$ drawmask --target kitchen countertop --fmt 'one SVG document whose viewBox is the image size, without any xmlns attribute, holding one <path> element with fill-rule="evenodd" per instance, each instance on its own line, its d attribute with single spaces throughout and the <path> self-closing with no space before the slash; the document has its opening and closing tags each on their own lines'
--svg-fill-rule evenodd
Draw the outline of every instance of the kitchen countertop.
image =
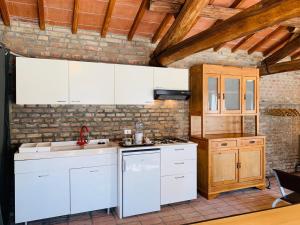
<svg viewBox="0 0 300 225">
<path fill-rule="evenodd" d="M 94 155 L 101 154 L 108 154 L 112 153 L 112 150 L 119 150 L 120 152 L 129 150 L 132 151 L 141 149 L 147 149 L 167 147 L 177 145 L 175 146 L 197 145 L 197 144 L 192 142 L 184 143 L 162 144 L 158 144 L 151 146 L 129 147 L 123 147 L 119 146 L 119 143 L 115 142 L 109 142 L 108 144 L 102 145 L 88 145 L 88 148 L 82 149 L 78 146 L 73 147 L 76 149 L 70 149 L 69 147 L 61 146 L 52 146 L 51 151 L 47 152 L 40 152 L 22 153 L 18 153 L 18 152 L 14 154 L 14 161 L 30 160 L 47 159 L 52 158 L 75 157 Z"/>
</svg>

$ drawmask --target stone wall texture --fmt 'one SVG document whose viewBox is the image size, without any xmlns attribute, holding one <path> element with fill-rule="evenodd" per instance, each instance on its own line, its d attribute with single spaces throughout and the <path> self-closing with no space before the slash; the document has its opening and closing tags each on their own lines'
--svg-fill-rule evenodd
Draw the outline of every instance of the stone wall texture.
<svg viewBox="0 0 300 225">
<path fill-rule="evenodd" d="M 133 128 L 136 121 L 144 121 L 147 136 L 152 137 L 167 136 L 188 137 L 189 129 L 188 103 L 177 101 L 157 101 L 153 104 L 145 106 L 92 106 L 86 105 L 78 106 L 32 105 L 21 106 L 11 102 L 11 141 L 15 146 L 25 142 L 54 141 L 77 139 L 79 127 L 84 124 L 91 127 L 91 137 L 96 138 L 105 137 L 113 139 L 122 138 L 122 129 L 127 128 Z M 110 34 L 104 39 L 96 32 L 79 30 L 77 35 L 72 34 L 70 28 L 58 27 L 48 25 L 45 31 L 40 31 L 38 25 L 19 21 L 12 21 L 11 27 L 5 27 L 0 20 L 0 41 L 17 54 L 24 56 L 42 58 L 52 58 L 125 64 L 148 65 L 150 55 L 155 47 L 149 40 L 136 36 L 133 41 L 127 41 L 125 36 Z M 261 106 L 260 133 L 267 136 L 267 170 L 269 174 L 272 168 L 279 168 L 291 172 L 299 158 L 299 139 L 300 129 L 299 118 L 281 117 L 270 116 L 265 114 L 265 110 L 269 108 L 296 108 L 300 110 L 300 72 L 292 72 L 268 76 L 261 79 L 260 89 L 261 97 L 260 108 Z M 261 54 L 256 53 L 249 56 L 246 52 L 240 51 L 233 53 L 226 49 L 216 52 L 210 49 L 174 63 L 170 67 L 188 68 L 193 65 L 204 63 L 240 66 L 257 66 L 262 58 Z M 15 70 L 12 65 L 12 77 Z"/>
</svg>

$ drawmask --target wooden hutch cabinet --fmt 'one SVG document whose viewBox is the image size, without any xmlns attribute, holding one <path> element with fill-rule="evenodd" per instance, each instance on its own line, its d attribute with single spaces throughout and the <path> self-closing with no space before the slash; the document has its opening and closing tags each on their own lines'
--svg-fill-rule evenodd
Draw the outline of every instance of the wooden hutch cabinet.
<svg viewBox="0 0 300 225">
<path fill-rule="evenodd" d="M 190 106 L 191 140 L 198 143 L 198 188 L 201 194 L 210 199 L 214 198 L 220 193 L 227 191 L 251 187 L 256 187 L 262 189 L 265 187 L 265 136 L 258 136 L 259 118 L 259 71 L 254 68 L 243 68 L 204 64 L 192 67 L 190 71 L 190 85 L 192 93 L 190 101 Z M 254 131 L 247 133 L 245 131 L 245 120 L 249 117 Z"/>
</svg>

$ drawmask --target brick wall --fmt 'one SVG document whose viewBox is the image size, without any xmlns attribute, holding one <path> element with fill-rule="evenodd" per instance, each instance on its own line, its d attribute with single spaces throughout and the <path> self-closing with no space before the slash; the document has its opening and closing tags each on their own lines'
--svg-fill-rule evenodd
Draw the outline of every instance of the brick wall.
<svg viewBox="0 0 300 225">
<path fill-rule="evenodd" d="M 11 134 L 12 143 L 17 144 L 25 142 L 48 141 L 68 140 L 76 138 L 81 125 L 86 124 L 92 128 L 92 137 L 121 138 L 122 128 L 132 128 L 137 120 L 144 121 L 146 133 L 149 137 L 174 135 L 185 138 L 188 134 L 188 103 L 177 101 L 157 101 L 153 104 L 148 106 L 21 106 L 11 103 Z M 135 36 L 134 41 L 128 42 L 125 36 L 114 35 L 110 34 L 103 40 L 97 32 L 79 30 L 77 35 L 71 34 L 70 28 L 47 26 L 46 31 L 40 31 L 38 25 L 13 20 L 11 27 L 5 27 L 0 20 L 0 41 L 6 44 L 12 51 L 21 55 L 33 57 L 69 59 L 74 60 L 108 62 L 124 64 L 134 64 L 147 65 L 149 57 L 155 46 L 146 39 Z M 260 125 L 261 133 L 267 135 L 267 169 L 269 174 L 271 168 L 279 168 L 291 171 L 298 159 L 298 137 L 300 130 L 298 118 L 287 118 L 268 116 L 264 112 L 267 107 L 289 107 L 300 108 L 300 73 L 295 72 L 269 76 L 261 79 L 261 114 Z M 238 66 L 256 66 L 262 59 L 261 54 L 255 53 L 250 56 L 243 51 L 232 53 L 226 49 L 216 52 L 209 50 L 199 53 L 169 65 L 175 67 L 188 68 L 193 65 L 201 63 L 220 64 Z"/>
</svg>

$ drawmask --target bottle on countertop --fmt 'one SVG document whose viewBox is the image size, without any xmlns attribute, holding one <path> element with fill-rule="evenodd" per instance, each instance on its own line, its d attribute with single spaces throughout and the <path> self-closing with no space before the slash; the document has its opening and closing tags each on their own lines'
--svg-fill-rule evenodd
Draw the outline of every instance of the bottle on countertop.
<svg viewBox="0 0 300 225">
<path fill-rule="evenodd" d="M 141 145 L 142 143 L 143 145 L 144 133 L 143 135 L 143 130 L 144 126 L 142 122 L 137 122 L 136 125 L 136 130 L 134 138 L 135 140 L 135 144 Z"/>
</svg>

